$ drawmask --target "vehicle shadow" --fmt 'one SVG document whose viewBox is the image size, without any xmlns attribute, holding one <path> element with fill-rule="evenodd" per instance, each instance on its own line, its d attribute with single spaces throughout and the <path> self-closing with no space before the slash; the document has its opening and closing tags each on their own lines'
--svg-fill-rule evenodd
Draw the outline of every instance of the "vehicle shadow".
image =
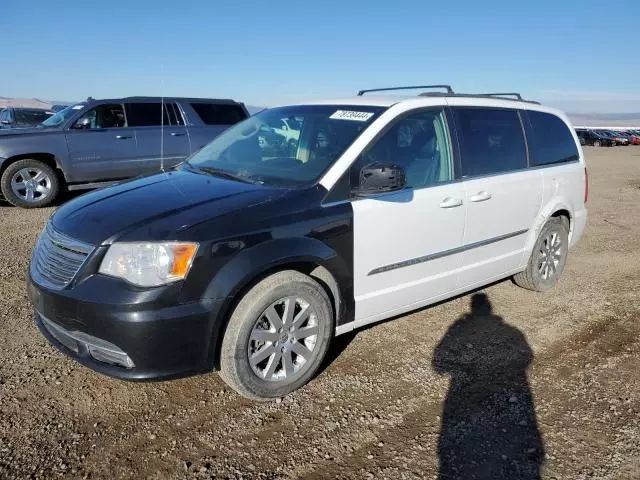
<svg viewBox="0 0 640 480">
<path fill-rule="evenodd" d="M 443 407 L 438 447 L 440 480 L 458 479 L 512 479 L 529 480 L 540 479 L 540 471 L 544 456 L 544 444 L 538 428 L 533 398 L 528 381 L 526 371 L 533 358 L 533 353 L 522 332 L 504 322 L 503 318 L 495 314 L 487 296 L 481 292 L 471 296 L 471 310 L 455 321 L 435 348 L 432 365 L 436 372 L 450 376 L 450 385 Z"/>
<path fill-rule="evenodd" d="M 411 311 L 396 315 L 386 319 L 363 326 L 354 330 L 333 338 L 329 349 L 322 364 L 317 373 L 318 376 L 323 373 L 342 353 L 359 334 L 370 329 L 375 328 L 383 324 L 411 315 L 422 312 L 453 301 L 498 284 L 509 281 L 514 281 L 511 279 L 502 279 L 483 286 L 469 292 L 465 292 L 429 305 Z"/>
</svg>

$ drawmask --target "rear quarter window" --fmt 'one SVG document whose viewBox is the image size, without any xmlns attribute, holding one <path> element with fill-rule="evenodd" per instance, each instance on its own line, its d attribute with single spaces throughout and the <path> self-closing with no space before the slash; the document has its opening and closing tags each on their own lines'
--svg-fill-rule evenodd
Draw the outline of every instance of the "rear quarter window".
<svg viewBox="0 0 640 480">
<path fill-rule="evenodd" d="M 554 164 L 575 161 L 579 159 L 579 153 L 576 144 L 569 128 L 565 122 L 554 115 L 543 112 L 531 111 L 527 112 L 531 126 L 533 138 L 529 139 L 529 145 L 532 163 L 537 166 Z"/>
<path fill-rule="evenodd" d="M 206 125 L 233 125 L 247 118 L 245 111 L 238 105 L 207 103 L 190 103 L 190 105 Z"/>
</svg>

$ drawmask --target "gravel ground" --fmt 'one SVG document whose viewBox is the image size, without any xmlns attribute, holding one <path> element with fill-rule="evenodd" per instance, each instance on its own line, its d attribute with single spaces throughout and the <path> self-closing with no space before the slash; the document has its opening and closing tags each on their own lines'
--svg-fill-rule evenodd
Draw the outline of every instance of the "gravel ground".
<svg viewBox="0 0 640 480">
<path fill-rule="evenodd" d="M 570 255 L 563 278 L 557 287 L 545 295 L 525 291 L 506 281 L 476 292 L 337 339 L 325 370 L 305 388 L 275 403 L 257 404 L 237 396 L 214 374 L 169 382 L 132 384 L 100 376 L 68 359 L 48 345 L 35 327 L 25 289 L 25 273 L 34 241 L 51 210 L 25 211 L 0 203 L 0 257 L 6 261 L 0 279 L 0 478 L 340 478 L 625 479 L 640 477 L 640 147 L 586 149 L 591 182 L 590 221 L 584 237 Z"/>
</svg>

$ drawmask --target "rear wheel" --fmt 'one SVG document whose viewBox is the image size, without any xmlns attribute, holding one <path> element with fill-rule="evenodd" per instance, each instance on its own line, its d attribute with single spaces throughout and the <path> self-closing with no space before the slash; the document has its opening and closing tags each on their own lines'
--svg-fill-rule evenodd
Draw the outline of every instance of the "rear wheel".
<svg viewBox="0 0 640 480">
<path fill-rule="evenodd" d="M 326 353 L 334 331 L 334 320 L 330 301 L 324 289 L 313 279 L 297 271 L 283 271 L 274 274 L 259 282 L 244 295 L 233 312 L 223 338 L 220 355 L 220 375 L 226 383 L 243 396 L 258 400 L 266 400 L 281 397 L 299 388 L 309 381 L 317 371 Z"/>
<path fill-rule="evenodd" d="M 537 291 L 545 291 L 553 287 L 558 281 L 564 269 L 568 252 L 568 226 L 566 221 L 559 217 L 552 217 L 544 226 L 537 240 L 526 269 L 513 277 L 516 284 L 527 289 Z"/>
<path fill-rule="evenodd" d="M 40 161 L 32 159 L 23 159 L 10 164 L 4 172 L 0 180 L 0 187 L 3 195 L 7 201 L 16 206 L 24 208 L 34 208 L 47 206 L 51 204 L 58 194 L 60 186 L 59 178 L 52 168 Z"/>
<path fill-rule="evenodd" d="M 601 146 L 601 142 L 599 140 L 595 140 L 593 143 L 593 144 L 595 147 L 599 147 Z"/>
</svg>

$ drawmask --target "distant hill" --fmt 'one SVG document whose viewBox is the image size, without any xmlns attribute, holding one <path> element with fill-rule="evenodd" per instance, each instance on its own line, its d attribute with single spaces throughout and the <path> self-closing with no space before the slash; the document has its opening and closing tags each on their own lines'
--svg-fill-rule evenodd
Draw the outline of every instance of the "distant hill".
<svg viewBox="0 0 640 480">
<path fill-rule="evenodd" d="M 576 113 L 572 114 L 568 114 L 571 120 L 574 125 L 603 126 L 640 126 L 640 113 L 587 113 Z"/>
<path fill-rule="evenodd" d="M 267 107 L 258 106 L 248 105 L 244 104 L 247 109 L 250 115 L 253 115 L 265 109 Z"/>
<path fill-rule="evenodd" d="M 42 100 L 35 98 L 16 98 L 0 97 L 0 108 L 7 107 L 41 108 L 43 109 L 47 109 L 51 108 L 52 103 Z"/>
</svg>

